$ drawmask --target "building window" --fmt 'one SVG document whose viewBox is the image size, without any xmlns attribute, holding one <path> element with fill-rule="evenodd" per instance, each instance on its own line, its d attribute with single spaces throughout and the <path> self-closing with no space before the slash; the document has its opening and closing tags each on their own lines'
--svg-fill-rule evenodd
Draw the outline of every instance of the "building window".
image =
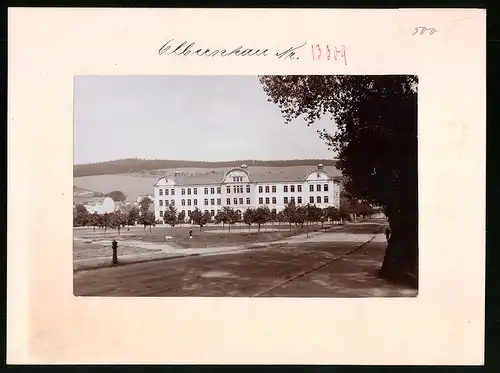
<svg viewBox="0 0 500 373">
<path fill-rule="evenodd" d="M 167 189 L 165 189 L 165 195 L 169 195 L 169 190 Z M 173 194 L 173 193 L 172 192 L 172 194 Z"/>
<path fill-rule="evenodd" d="M 302 185 L 297 185 L 297 192 L 302 192 Z"/>
<path fill-rule="evenodd" d="M 270 192 L 270 187 L 269 186 L 265 186 L 265 192 L 268 193 Z"/>
<path fill-rule="evenodd" d="M 284 187 L 283 185 L 283 190 L 286 194 L 288 191 L 288 186 L 286 185 Z"/>
<path fill-rule="evenodd" d="M 274 208 L 270 211 L 274 214 L 278 213 L 276 212 L 278 211 Z"/>
<path fill-rule="evenodd" d="M 317 184 L 316 189 L 319 193 L 321 190 L 321 185 L 319 184 Z"/>
<path fill-rule="evenodd" d="M 208 188 L 205 187 L 204 190 L 204 194 L 207 195 L 208 193 Z"/>
<path fill-rule="evenodd" d="M 302 204 L 302 197 L 298 196 L 300 197 L 297 197 L 297 200 L 298 204 Z"/>
<path fill-rule="evenodd" d="M 221 200 L 219 197 L 217 200 L 217 205 L 221 205 Z"/>
<path fill-rule="evenodd" d="M 239 204 L 242 205 L 243 205 L 244 202 L 242 201 L 244 201 L 243 198 L 239 198 Z"/>
<path fill-rule="evenodd" d="M 185 206 L 185 199 L 182 199 L 181 201 L 181 205 L 184 206 Z"/>
<path fill-rule="evenodd" d="M 196 196 L 197 192 L 197 188 L 193 188 L 193 194 L 195 194 Z"/>
<path fill-rule="evenodd" d="M 324 191 L 328 191 L 328 184 L 324 184 Z"/>
<path fill-rule="evenodd" d="M 276 193 L 276 187 L 274 184 L 271 189 L 272 191 L 272 193 Z"/>
<path fill-rule="evenodd" d="M 221 194 L 221 187 L 217 187 L 217 194 Z"/>
<path fill-rule="evenodd" d="M 169 203 L 173 206 L 175 206 L 175 200 L 171 200 L 171 203 Z"/>
<path fill-rule="evenodd" d="M 215 205 L 215 199 L 212 198 L 211 201 L 210 205 L 211 203 L 211 205 Z"/>
<path fill-rule="evenodd" d="M 276 204 L 276 202 L 277 204 L 276 197 L 272 197 L 272 204 Z"/>
<path fill-rule="evenodd" d="M 295 191 L 295 187 L 296 186 L 292 185 L 290 187 L 290 192 L 294 193 Z"/>
<path fill-rule="evenodd" d="M 193 201 L 194 206 L 197 206 L 197 201 L 199 200 L 195 199 Z"/>
<path fill-rule="evenodd" d="M 321 203 L 321 196 L 317 196 L 317 203 Z"/>
<path fill-rule="evenodd" d="M 234 186 L 233 189 L 233 193 L 235 193 L 236 195 L 237 191 L 237 186 Z"/>
<path fill-rule="evenodd" d="M 191 206 L 191 199 L 188 199 L 187 201 L 187 205 L 190 206 Z"/>
<path fill-rule="evenodd" d="M 235 197 L 233 201 L 236 206 L 238 203 L 238 199 L 236 198 Z"/>
<path fill-rule="evenodd" d="M 288 197 L 284 197 L 284 203 L 287 204 L 288 202 Z"/>
<path fill-rule="evenodd" d="M 246 193 L 250 193 L 251 191 L 249 184 L 248 186 L 247 184 L 246 189 Z"/>
<path fill-rule="evenodd" d="M 250 205 L 251 202 L 250 198 L 246 198 L 246 204 L 249 205 Z"/>
<path fill-rule="evenodd" d="M 204 210 L 204 213 L 209 213 L 209 211 L 208 210 Z"/>
<path fill-rule="evenodd" d="M 188 188 L 187 190 L 187 194 L 190 195 L 191 195 L 191 188 Z"/>
<path fill-rule="evenodd" d="M 259 197 L 259 204 L 262 205 L 263 203 L 263 198 L 261 197 Z"/>
<path fill-rule="evenodd" d="M 227 193 L 230 194 L 231 188 L 230 190 L 230 186 L 227 186 L 226 189 Z"/>
<path fill-rule="evenodd" d="M 227 198 L 226 200 L 226 204 L 229 205 L 231 204 L 231 202 L 230 198 Z"/>
<path fill-rule="evenodd" d="M 310 192 L 314 192 L 314 185 L 310 185 L 309 188 Z"/>
<path fill-rule="evenodd" d="M 328 196 L 324 196 L 324 203 L 328 203 Z"/>
<path fill-rule="evenodd" d="M 214 217 L 215 215 L 215 210 L 211 210 L 210 213 L 211 217 Z"/>
<path fill-rule="evenodd" d="M 215 194 L 215 189 L 213 186 L 210 190 L 211 194 Z"/>
<path fill-rule="evenodd" d="M 163 206 L 163 200 L 159 200 L 159 206 Z"/>
<path fill-rule="evenodd" d="M 206 207 L 209 203 L 209 200 L 208 199 L 204 199 L 204 204 Z"/>
<path fill-rule="evenodd" d="M 181 195 L 185 195 L 185 190 L 183 187 L 181 190 Z"/>
<path fill-rule="evenodd" d="M 258 189 L 259 193 L 262 193 L 263 191 L 263 187 L 261 186 L 260 185 Z"/>
<path fill-rule="evenodd" d="M 265 200 L 266 205 L 269 204 L 270 204 L 270 198 L 268 197 L 266 197 Z"/>
<path fill-rule="evenodd" d="M 169 205 L 168 200 L 165 200 L 164 202 L 165 206 L 168 206 Z"/>
<path fill-rule="evenodd" d="M 160 217 L 163 217 L 163 211 L 160 211 L 159 213 Z"/>
<path fill-rule="evenodd" d="M 291 203 L 295 203 L 295 197 L 291 197 L 290 200 Z"/>
<path fill-rule="evenodd" d="M 309 199 L 310 204 L 311 203 L 314 203 L 314 198 L 312 195 Z"/>
<path fill-rule="evenodd" d="M 187 210 L 187 214 L 189 218 L 191 215 L 191 210 Z"/>
<path fill-rule="evenodd" d="M 159 195 L 162 196 L 163 194 L 163 189 L 159 189 Z"/>
</svg>

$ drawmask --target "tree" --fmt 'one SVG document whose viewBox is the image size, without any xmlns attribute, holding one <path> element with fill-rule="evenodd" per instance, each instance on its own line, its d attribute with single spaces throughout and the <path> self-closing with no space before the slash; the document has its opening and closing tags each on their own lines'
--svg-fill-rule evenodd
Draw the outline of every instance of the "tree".
<svg viewBox="0 0 500 373">
<path fill-rule="evenodd" d="M 105 235 L 107 233 L 107 229 L 111 227 L 113 223 L 112 218 L 112 214 L 110 213 L 105 213 L 101 215 L 100 216 L 100 221 L 101 227 L 103 227 L 105 231 Z"/>
<path fill-rule="evenodd" d="M 255 210 L 254 217 L 254 221 L 258 226 L 258 231 L 260 234 L 260 228 L 262 224 L 264 224 L 269 221 L 270 216 L 271 214 L 270 209 L 266 206 L 260 206 Z"/>
<path fill-rule="evenodd" d="M 185 222 L 185 215 L 186 215 L 184 210 L 183 210 L 178 213 L 178 219 L 177 217 L 178 223 L 179 224 L 181 224 Z"/>
<path fill-rule="evenodd" d="M 323 214 L 322 209 L 314 205 L 309 204 L 305 206 L 304 207 L 304 219 L 306 222 L 306 229 L 307 237 L 309 232 L 308 231 L 307 224 L 317 222 L 321 220 Z"/>
<path fill-rule="evenodd" d="M 222 211 L 220 211 L 215 215 L 214 220 L 215 224 L 218 224 L 223 223 L 223 228 L 225 223 L 224 220 L 225 217 L 224 214 Z"/>
<path fill-rule="evenodd" d="M 140 202 L 139 204 L 140 208 L 140 213 L 142 214 L 147 212 L 151 203 L 154 202 L 148 197 L 144 197 Z"/>
<path fill-rule="evenodd" d="M 325 208 L 323 212 L 323 216 L 331 221 L 338 221 L 340 218 L 339 210 L 336 208 L 332 206 L 328 206 L 330 207 Z"/>
<path fill-rule="evenodd" d="M 211 219 L 211 216 L 209 212 L 202 213 L 198 208 L 194 208 L 196 209 L 192 212 L 190 217 L 194 224 L 198 225 L 200 227 L 200 231 L 201 231 L 203 226 L 207 224 Z"/>
<path fill-rule="evenodd" d="M 78 227 L 86 226 L 88 224 L 89 214 L 85 206 L 81 204 L 77 204 L 74 209 L 73 212 L 73 226 Z"/>
<path fill-rule="evenodd" d="M 294 202 L 291 202 L 286 205 L 284 210 L 282 212 L 284 218 L 284 222 L 285 221 L 289 223 L 290 232 L 291 230 L 291 226 L 295 221 L 296 220 L 297 208 Z"/>
<path fill-rule="evenodd" d="M 278 104 L 286 123 L 302 116 L 309 126 L 322 116 L 327 116 L 335 122 L 337 130 L 324 129 L 318 131 L 320 137 L 338 157 L 337 167 L 343 172 L 345 189 L 358 199 L 372 205 L 383 206 L 392 232 L 387 248 L 380 275 L 395 282 L 404 281 L 416 286 L 418 282 L 418 187 L 417 104 L 417 77 L 381 75 L 377 76 L 351 75 L 336 76 L 330 75 L 302 76 L 261 76 L 260 81 L 270 101 Z"/>
<path fill-rule="evenodd" d="M 173 228 L 177 225 L 178 221 L 178 217 L 176 208 L 174 206 L 170 205 L 169 205 L 168 209 L 164 212 L 163 219 L 164 223 L 170 225 L 172 233 L 173 233 Z"/>
<path fill-rule="evenodd" d="M 136 224 L 139 218 L 140 212 L 138 208 L 134 207 L 128 212 L 127 217 L 127 225 L 132 225 L 132 226 Z"/>
<path fill-rule="evenodd" d="M 205 211 L 203 215 L 203 226 L 209 223 L 212 219 L 212 218 L 211 214 L 207 211 Z"/>
<path fill-rule="evenodd" d="M 156 221 L 155 216 L 153 212 L 147 211 L 146 213 L 141 216 L 142 223 L 144 226 L 144 228 L 148 226 L 149 226 L 151 233 L 152 226 L 154 226 L 156 225 Z"/>
<path fill-rule="evenodd" d="M 96 227 L 100 226 L 100 215 L 96 212 L 92 213 L 94 214 L 89 215 L 88 220 L 88 225 L 92 226 L 93 228 L 93 237 L 95 240 L 95 231 Z"/>
<path fill-rule="evenodd" d="M 250 233 L 251 226 L 254 222 L 254 220 L 255 210 L 251 208 L 247 208 L 247 209 L 243 214 L 243 220 L 246 225 L 248 225 L 249 233 Z"/>
<path fill-rule="evenodd" d="M 118 230 L 118 234 L 120 235 L 121 229 L 127 222 L 127 215 L 123 214 L 122 212 L 118 210 L 111 214 L 110 219 L 110 227 L 115 228 Z"/>
<path fill-rule="evenodd" d="M 107 192 L 106 196 L 111 198 L 116 202 L 121 202 L 125 201 L 127 196 L 121 191 L 113 191 L 108 193 Z"/>
<path fill-rule="evenodd" d="M 231 229 L 231 225 L 237 222 L 239 217 L 239 214 L 233 209 L 230 207 L 226 206 L 222 208 L 223 209 L 219 212 L 220 214 L 220 221 L 224 224 L 228 223 L 228 230 L 230 234 Z"/>
</svg>

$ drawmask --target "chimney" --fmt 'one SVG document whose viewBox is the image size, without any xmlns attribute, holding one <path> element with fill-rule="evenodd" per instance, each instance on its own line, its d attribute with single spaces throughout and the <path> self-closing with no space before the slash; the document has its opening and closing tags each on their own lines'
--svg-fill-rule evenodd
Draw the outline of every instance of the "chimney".
<svg viewBox="0 0 500 373">
<path fill-rule="evenodd" d="M 318 170 L 322 171 L 324 166 L 322 165 L 324 164 L 318 164 L 317 169 L 318 167 Z"/>
</svg>

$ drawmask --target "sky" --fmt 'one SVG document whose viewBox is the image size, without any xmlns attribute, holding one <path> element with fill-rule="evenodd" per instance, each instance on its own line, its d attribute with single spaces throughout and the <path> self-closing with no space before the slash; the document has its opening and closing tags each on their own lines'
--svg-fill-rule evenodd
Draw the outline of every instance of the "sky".
<svg viewBox="0 0 500 373">
<path fill-rule="evenodd" d="M 256 76 L 77 76 L 75 80 L 74 145 L 74 164 L 80 164 L 130 158 L 213 161 L 226 161 L 246 159 L 268 160 L 324 158 L 333 159 L 333 154 L 319 137 L 316 130 L 324 128 L 335 131 L 334 122 L 324 118 L 309 127 L 302 118 L 285 125 L 277 105 L 269 102 Z"/>
</svg>

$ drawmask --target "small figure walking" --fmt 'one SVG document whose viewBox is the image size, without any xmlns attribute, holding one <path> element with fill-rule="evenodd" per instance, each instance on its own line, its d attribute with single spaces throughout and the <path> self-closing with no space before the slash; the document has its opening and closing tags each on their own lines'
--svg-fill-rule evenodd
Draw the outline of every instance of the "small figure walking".
<svg viewBox="0 0 500 373">
<path fill-rule="evenodd" d="M 192 228 L 190 228 L 189 233 L 189 238 L 192 239 Z"/>
<path fill-rule="evenodd" d="M 387 227 L 385 231 L 385 234 L 387 242 L 389 242 L 390 236 L 391 238 L 391 231 L 389 227 Z"/>
</svg>

